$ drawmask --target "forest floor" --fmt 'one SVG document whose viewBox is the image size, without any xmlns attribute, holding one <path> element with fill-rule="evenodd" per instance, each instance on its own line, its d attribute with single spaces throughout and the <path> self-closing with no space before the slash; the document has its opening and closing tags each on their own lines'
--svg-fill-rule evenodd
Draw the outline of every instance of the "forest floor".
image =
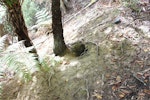
<svg viewBox="0 0 150 100">
<path fill-rule="evenodd" d="M 94 4 L 79 12 L 77 12 L 70 17 L 64 18 L 64 37 L 68 46 L 78 41 L 82 41 L 85 45 L 88 50 L 78 57 L 73 57 L 69 55 L 62 57 L 55 57 L 52 50 L 53 46 L 53 38 L 51 33 L 49 36 L 43 35 L 33 40 L 41 59 L 47 59 L 47 63 L 52 65 L 49 72 L 41 72 L 33 74 L 33 80 L 26 84 L 21 83 L 16 81 L 16 79 L 10 80 L 4 87 L 3 100 L 150 100 L 150 24 L 149 13 L 144 14 L 141 12 L 137 15 L 130 9 L 119 4 L 112 4 L 111 6 L 103 5 L 99 1 Z"/>
</svg>

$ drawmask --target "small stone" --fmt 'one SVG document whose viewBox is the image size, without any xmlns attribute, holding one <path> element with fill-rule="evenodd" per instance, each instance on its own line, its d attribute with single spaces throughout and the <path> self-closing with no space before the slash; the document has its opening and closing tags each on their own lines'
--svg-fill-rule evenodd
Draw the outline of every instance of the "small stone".
<svg viewBox="0 0 150 100">
<path fill-rule="evenodd" d="M 116 18 L 113 23 L 116 24 L 117 24 L 121 23 L 121 19 L 120 18 Z"/>
</svg>

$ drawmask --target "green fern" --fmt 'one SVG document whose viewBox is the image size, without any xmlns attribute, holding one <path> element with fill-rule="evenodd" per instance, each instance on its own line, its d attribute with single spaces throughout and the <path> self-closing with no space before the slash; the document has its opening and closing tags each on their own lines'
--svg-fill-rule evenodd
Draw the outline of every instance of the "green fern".
<svg viewBox="0 0 150 100">
<path fill-rule="evenodd" d="M 29 27 L 35 25 L 36 20 L 37 20 L 35 16 L 36 13 L 39 9 L 38 5 L 36 3 L 35 4 L 33 0 L 24 0 L 22 7 L 23 14 L 24 16 L 25 22 L 28 28 Z"/>
<path fill-rule="evenodd" d="M 37 59 L 37 55 L 34 53 L 30 53 L 30 51 L 35 47 L 30 47 L 26 48 L 24 45 L 24 41 L 21 41 L 14 44 L 10 45 L 6 47 L 6 42 L 5 42 L 7 38 L 8 37 L 2 37 L 4 38 L 0 38 L 0 64 L 1 68 L 6 67 L 10 70 L 14 72 L 18 76 L 22 79 L 26 81 L 28 81 L 32 79 L 32 74 L 37 71 L 49 72 L 50 71 L 50 67 L 54 66 L 58 66 L 56 65 L 59 64 L 60 60 L 58 61 L 52 58 L 50 60 L 50 57 L 44 58 L 40 58 L 42 59 L 40 63 Z M 4 71 L 0 69 L 2 73 Z"/>
<path fill-rule="evenodd" d="M 42 70 L 40 70 L 44 72 L 48 73 L 46 72 L 51 72 L 51 68 L 58 66 L 62 63 L 62 59 L 59 57 L 48 56 L 42 59 L 41 60 L 41 64 L 42 68 L 41 66 Z"/>
<path fill-rule="evenodd" d="M 28 48 L 25 48 L 23 44 L 23 41 L 16 43 L 7 47 L 4 45 L 6 45 L 6 41 L 5 43 L 7 37 L 2 37 L 4 38 L 0 38 L 0 66 L 5 66 L 9 68 L 9 70 L 10 70 L 16 73 L 16 75 L 20 77 L 20 78 L 26 80 L 24 81 L 29 81 L 31 78 L 33 73 L 39 70 L 39 63 L 36 59 L 36 57 L 34 53 L 28 53 L 33 49 L 32 47 Z"/>
<path fill-rule="evenodd" d="M 8 35 L 4 35 L 4 36 L 0 38 L 0 52 L 4 51 L 5 49 L 6 51 L 6 47 L 10 44 L 9 43 L 7 36 L 8 38 Z"/>
<path fill-rule="evenodd" d="M 12 53 L 10 52 L 6 52 L 8 53 L 3 53 L 5 54 L 1 57 L 0 58 L 0 62 L 2 62 L 4 66 L 5 64 L 9 69 L 14 71 L 18 77 L 19 76 L 22 80 L 23 78 L 26 82 L 27 81 L 31 80 L 31 77 L 34 72 L 38 71 L 38 64 L 37 59 L 36 61 L 34 55 L 29 53 L 23 52 L 16 52 Z"/>
</svg>

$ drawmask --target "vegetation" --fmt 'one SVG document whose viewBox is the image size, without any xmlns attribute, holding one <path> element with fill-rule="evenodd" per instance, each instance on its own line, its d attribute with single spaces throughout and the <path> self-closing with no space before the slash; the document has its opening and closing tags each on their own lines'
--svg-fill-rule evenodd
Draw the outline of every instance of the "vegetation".
<svg viewBox="0 0 150 100">
<path fill-rule="evenodd" d="M 25 21 L 26 25 L 29 27 L 30 25 L 30 27 L 34 25 L 35 25 L 37 20 L 35 16 L 37 11 L 39 10 L 38 6 L 34 1 L 30 0 L 24 0 L 23 4 L 22 5 L 22 9 Z"/>
<path fill-rule="evenodd" d="M 0 46 L 0 55 L 1 53 L 0 57 L 1 67 L 5 69 L 5 67 L 9 69 L 8 70 L 14 73 L 18 76 L 25 81 L 27 81 L 31 80 L 31 76 L 36 70 L 37 72 L 39 68 L 38 63 L 35 57 L 37 57 L 33 54 L 32 54 L 28 52 L 32 49 L 31 48 L 29 49 L 25 49 L 23 43 L 23 41 L 21 41 L 18 43 L 16 43 L 12 45 L 7 48 L 8 42 L 5 41 L 7 41 L 7 37 L 5 36 L 3 36 L 0 41 L 1 45 Z M 2 71 L 1 74 L 5 74 L 2 72 L 5 70 L 0 70 Z M 20 58 L 21 56 L 21 60 Z M 18 48 L 19 47 L 21 48 Z"/>
<path fill-rule="evenodd" d="M 147 3 L 141 4 L 144 1 L 132 0 L 114 0 L 101 0 L 54 0 L 50 1 L 44 0 L 0 0 L 0 4 L 6 8 L 8 16 L 8 24 L 11 23 L 11 26 L 4 26 L 8 28 L 13 27 L 14 32 L 18 35 L 19 40 L 15 44 L 12 40 L 13 36 L 8 34 L 1 37 L 0 40 L 0 99 L 5 100 L 26 100 L 30 99 L 41 100 L 116 100 L 150 100 L 149 94 L 150 70 L 149 66 L 150 64 L 150 47 L 149 20 L 145 18 L 145 14 L 148 14 Z M 47 3 L 52 6 L 51 12 L 53 13 L 47 16 Z M 62 10 L 61 5 L 68 8 L 64 10 L 70 10 L 66 14 L 62 14 Z M 137 19 L 134 14 L 138 12 L 142 16 L 141 19 Z M 32 34 L 36 34 L 33 39 Z M 119 4 L 121 3 L 125 3 L 125 5 Z M 48 34 L 45 33 L 48 29 Z M 67 4 L 73 4 L 71 5 L 67 6 Z M 72 6 L 75 9 L 70 8 Z"/>
<path fill-rule="evenodd" d="M 25 24 L 21 8 L 22 1 L 18 0 L 0 0 L 0 4 L 5 6 L 8 11 L 9 20 L 13 26 L 16 34 L 18 35 L 18 40 L 25 40 L 25 46 L 28 47 L 33 45 L 33 44 L 29 37 L 28 38 L 28 33 L 27 28 Z"/>
<path fill-rule="evenodd" d="M 135 12 L 139 12 L 141 10 L 139 6 L 138 7 L 139 0 L 126 0 L 125 3 L 126 6 L 130 8 Z"/>
</svg>

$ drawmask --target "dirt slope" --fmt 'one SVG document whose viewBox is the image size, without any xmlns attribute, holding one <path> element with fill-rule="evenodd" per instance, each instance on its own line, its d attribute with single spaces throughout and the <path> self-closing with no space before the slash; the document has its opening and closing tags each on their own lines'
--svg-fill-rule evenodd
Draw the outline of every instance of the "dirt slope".
<svg viewBox="0 0 150 100">
<path fill-rule="evenodd" d="M 33 80 L 27 84 L 20 83 L 11 85 L 14 87 L 18 87 L 14 92 L 13 90 L 8 94 L 4 93 L 5 100 L 69 100 L 150 100 L 150 79 L 149 81 L 150 73 L 150 34 L 150 22 L 147 20 L 140 20 L 140 23 L 131 16 L 130 17 L 131 11 L 128 9 L 116 4 L 110 7 L 102 6 L 99 1 L 91 6 L 87 8 L 78 14 L 72 19 L 64 24 L 64 33 L 65 41 L 69 44 L 80 40 L 85 44 L 88 51 L 83 53 L 80 57 L 72 57 L 68 55 L 64 57 L 56 57 L 52 55 L 47 55 L 47 53 L 52 53 L 52 43 L 53 45 L 52 35 L 50 35 L 48 40 L 45 41 L 44 40 L 46 36 L 42 36 L 43 40 L 41 38 L 37 38 L 34 42 L 35 44 L 40 41 L 44 41 L 39 47 L 38 52 L 43 57 L 48 57 L 47 63 L 52 63 L 56 61 L 58 63 L 51 66 L 49 72 L 39 72 L 33 75 Z M 117 24 L 114 24 L 117 19 L 121 20 L 121 23 Z M 6 84 L 5 88 L 7 89 L 10 84 Z"/>
</svg>

